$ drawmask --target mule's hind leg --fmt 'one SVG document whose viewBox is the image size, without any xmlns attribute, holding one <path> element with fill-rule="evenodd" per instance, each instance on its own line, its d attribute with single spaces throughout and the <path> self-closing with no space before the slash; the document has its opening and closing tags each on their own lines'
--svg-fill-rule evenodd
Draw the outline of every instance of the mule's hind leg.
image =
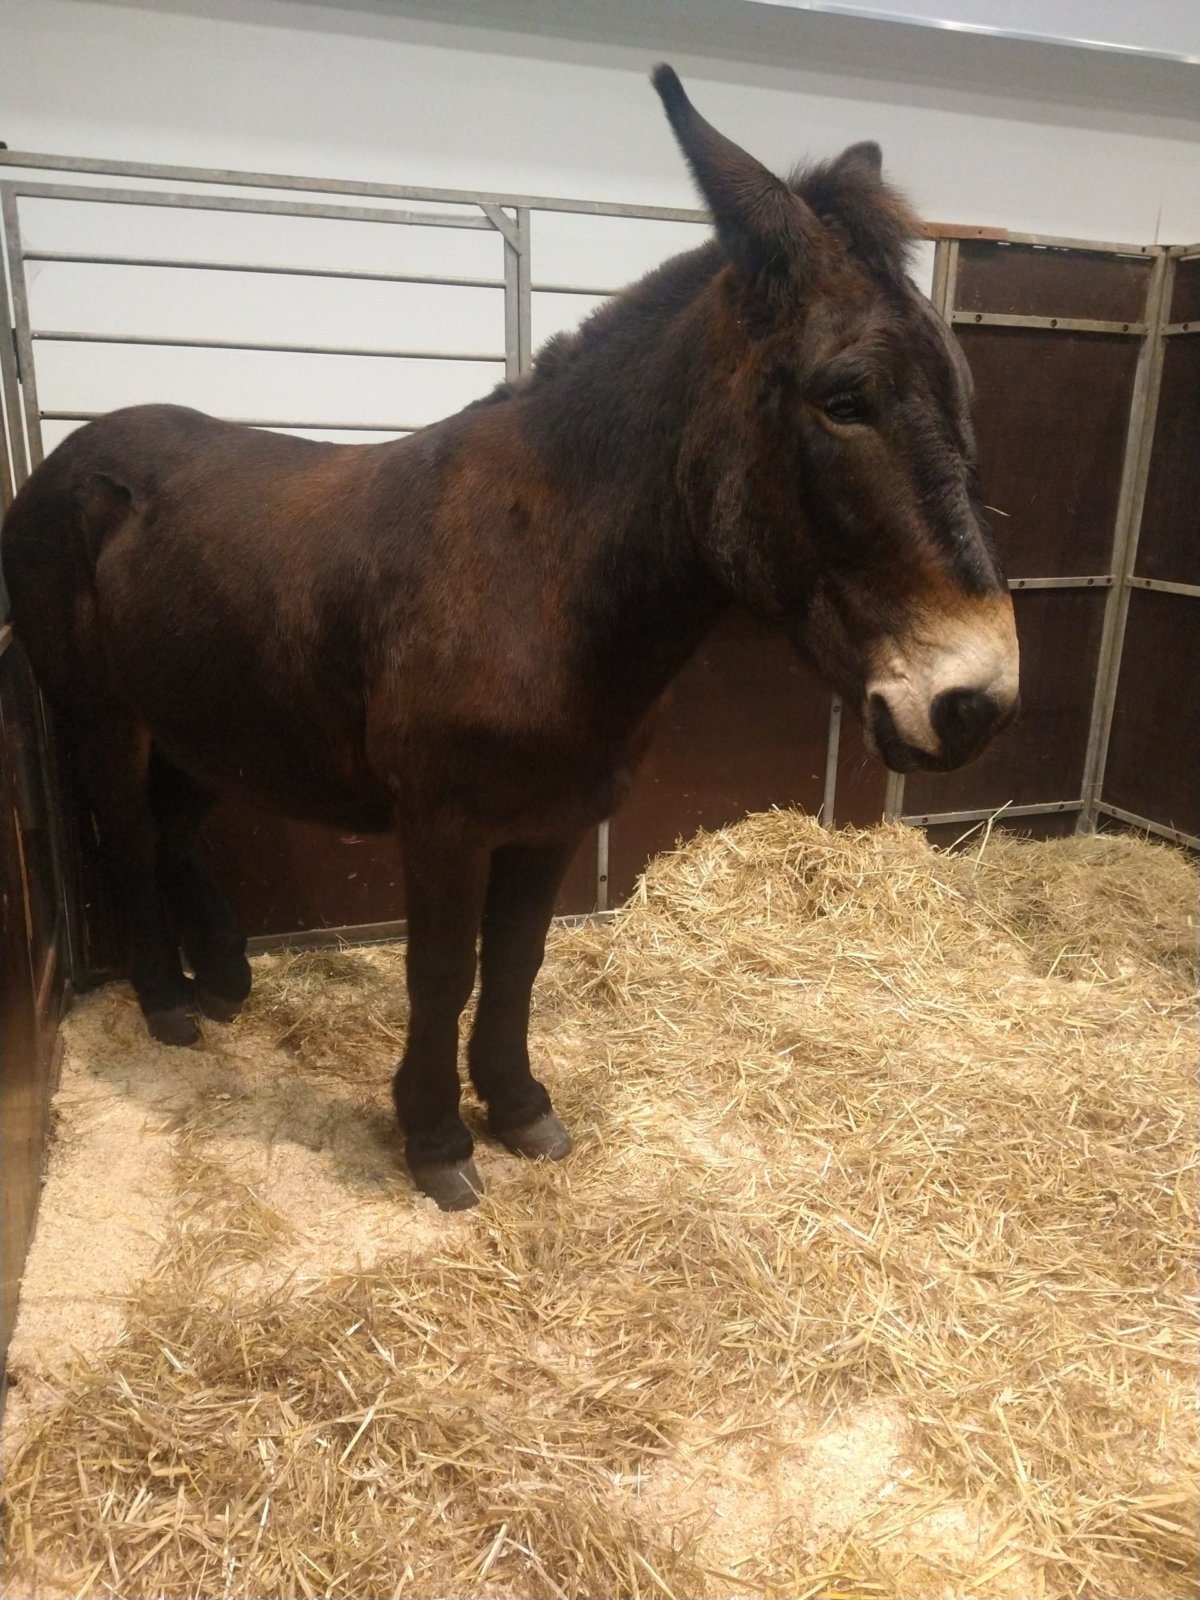
<svg viewBox="0 0 1200 1600">
<path fill-rule="evenodd" d="M 199 1039 L 194 992 L 181 967 L 177 941 L 158 888 L 156 853 L 156 828 L 149 798 L 150 735 L 123 711 L 91 716 L 85 724 L 73 725 L 65 719 L 63 730 L 74 770 L 95 817 L 101 851 L 110 872 L 112 888 L 127 934 L 130 979 L 152 1035 L 166 1044 L 187 1045 Z"/>
<path fill-rule="evenodd" d="M 480 994 L 469 1050 L 471 1079 L 487 1104 L 489 1128 L 510 1150 L 536 1159 L 561 1159 L 571 1151 L 571 1139 L 552 1109 L 548 1092 L 532 1074 L 528 1050 L 528 1031 L 532 988 L 543 960 L 545 940 L 559 886 L 577 846 L 578 836 L 544 847 L 508 846 L 497 850 L 492 858 L 483 923 Z"/>
<path fill-rule="evenodd" d="M 225 895 L 200 854 L 197 841 L 198 827 L 216 797 L 173 765 L 155 748 L 150 759 L 150 800 L 158 832 L 157 861 L 160 888 L 187 959 L 195 975 L 196 1002 L 208 1017 L 225 1022 L 233 1020 L 250 992 L 251 970 L 246 955 L 246 938 Z"/>
</svg>

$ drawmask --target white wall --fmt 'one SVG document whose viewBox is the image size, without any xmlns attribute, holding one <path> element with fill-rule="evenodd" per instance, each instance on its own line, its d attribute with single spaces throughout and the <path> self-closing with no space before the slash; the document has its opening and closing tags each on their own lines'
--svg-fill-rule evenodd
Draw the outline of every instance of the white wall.
<svg viewBox="0 0 1200 1600">
<path fill-rule="evenodd" d="M 1078 237 L 1146 241 L 1200 238 L 1200 140 L 1180 67 L 939 35 L 717 0 L 552 4 L 550 0 L 458 0 L 453 24 L 430 1 L 317 5 L 301 0 L 212 0 L 133 6 L 97 0 L 0 0 L 0 135 L 12 149 L 669 204 L 695 203 L 645 72 L 661 54 L 675 61 L 703 112 L 776 168 L 867 136 L 881 140 L 888 165 L 927 217 Z M 35 320 L 42 326 L 181 331 L 313 342 L 502 350 L 499 294 L 494 291 L 401 290 L 391 286 L 284 285 L 284 280 L 36 265 L 29 267 Z M 149 396 L 188 400 L 228 414 L 426 420 L 491 385 L 499 367 L 125 350 L 39 345 L 43 408 L 99 408 Z M 203 218 L 26 203 L 26 242 L 44 248 L 90 248 L 380 266 L 438 262 L 447 272 L 499 274 L 497 239 L 436 229 L 400 240 L 393 229 Z M 535 277 L 617 284 L 695 236 L 681 227 L 540 217 L 535 223 Z M 586 310 L 588 301 L 540 297 L 535 331 L 539 338 Z"/>
</svg>

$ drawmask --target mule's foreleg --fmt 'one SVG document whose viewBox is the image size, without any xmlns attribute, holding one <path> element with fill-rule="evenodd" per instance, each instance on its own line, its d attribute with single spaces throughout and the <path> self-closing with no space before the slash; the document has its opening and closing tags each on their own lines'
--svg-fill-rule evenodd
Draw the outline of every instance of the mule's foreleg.
<svg viewBox="0 0 1200 1600">
<path fill-rule="evenodd" d="M 455 827 L 402 828 L 408 927 L 406 970 L 410 1012 L 404 1057 L 394 1078 L 393 1093 L 398 1116 L 406 1139 L 406 1159 L 416 1184 L 445 1210 L 461 1209 L 476 1203 L 482 1186 L 471 1157 L 474 1142 L 459 1114 L 460 1088 L 458 1069 L 459 1017 L 471 995 L 476 969 L 476 944 L 486 891 L 489 851 Z"/>
<path fill-rule="evenodd" d="M 544 956 L 545 939 L 560 884 L 579 841 L 577 835 L 548 847 L 508 846 L 495 851 L 490 871 L 482 927 L 481 988 L 469 1050 L 471 1079 L 487 1105 L 490 1130 L 514 1152 L 536 1158 L 561 1159 L 571 1150 L 571 1140 L 553 1111 L 547 1090 L 532 1074 L 528 1049 L 528 1031 L 532 988 Z"/>
</svg>

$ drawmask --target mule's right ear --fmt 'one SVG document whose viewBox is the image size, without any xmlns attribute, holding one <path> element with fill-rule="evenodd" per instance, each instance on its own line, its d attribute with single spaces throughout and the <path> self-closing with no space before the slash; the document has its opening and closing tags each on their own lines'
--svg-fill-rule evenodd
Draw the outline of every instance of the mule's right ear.
<svg viewBox="0 0 1200 1600">
<path fill-rule="evenodd" d="M 652 81 L 701 194 L 711 210 L 719 238 L 736 267 L 750 275 L 794 273 L 801 268 L 809 240 L 820 225 L 810 208 L 767 168 L 711 126 L 693 107 L 676 72 L 669 65 L 661 64 L 653 70 Z"/>
</svg>

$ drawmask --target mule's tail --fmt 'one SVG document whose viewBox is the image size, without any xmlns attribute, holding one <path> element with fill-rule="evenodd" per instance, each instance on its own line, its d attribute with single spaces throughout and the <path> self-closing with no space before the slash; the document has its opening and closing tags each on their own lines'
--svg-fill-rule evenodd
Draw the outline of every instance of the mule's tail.
<svg viewBox="0 0 1200 1600">
<path fill-rule="evenodd" d="M 91 425 L 72 435 L 32 473 L 15 498 L 0 528 L 0 561 L 11 606 L 12 626 L 51 702 L 78 698 L 80 693 L 103 692 L 104 666 L 96 630 L 95 564 L 106 539 L 130 517 L 134 490 L 97 464 Z"/>
</svg>

